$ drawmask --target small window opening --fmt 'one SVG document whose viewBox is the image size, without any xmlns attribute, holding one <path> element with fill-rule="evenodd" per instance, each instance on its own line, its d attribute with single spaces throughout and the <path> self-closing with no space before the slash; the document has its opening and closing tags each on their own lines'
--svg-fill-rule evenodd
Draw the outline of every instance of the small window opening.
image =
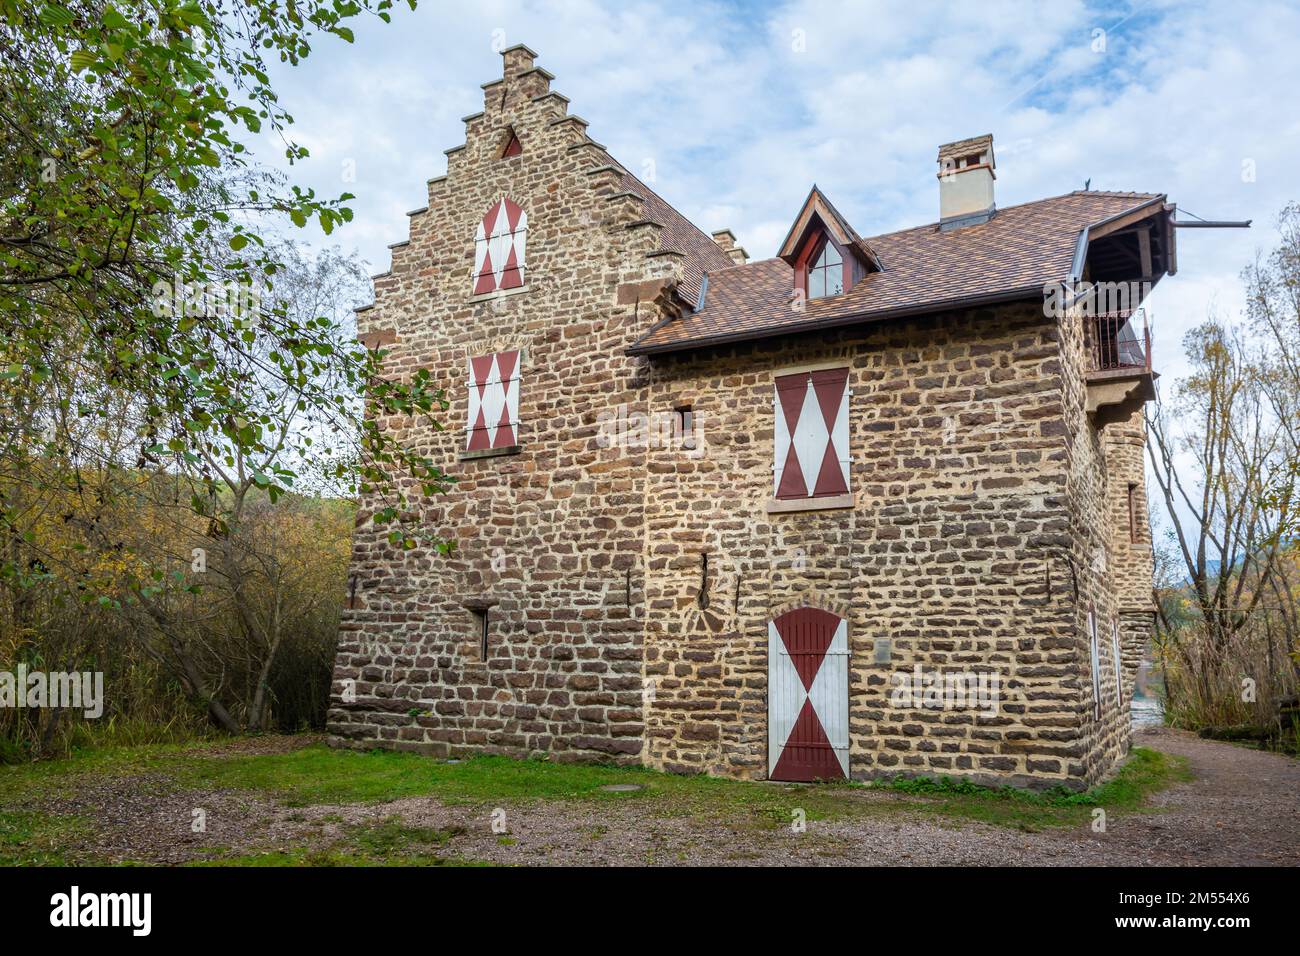
<svg viewBox="0 0 1300 956">
<path fill-rule="evenodd" d="M 486 661 L 488 654 L 489 616 L 489 608 L 471 609 L 477 631 L 480 659 Z"/>
<path fill-rule="evenodd" d="M 693 410 L 690 404 L 674 408 L 672 425 L 673 431 L 673 438 L 685 448 L 691 450 L 694 446 L 694 421 Z"/>
<path fill-rule="evenodd" d="M 1130 482 L 1127 487 L 1127 503 L 1128 519 L 1130 543 L 1138 544 L 1138 531 L 1137 510 L 1136 491 L 1137 487 L 1136 483 Z"/>
<path fill-rule="evenodd" d="M 522 154 L 522 144 L 512 129 L 501 154 L 501 158 L 508 158 Z"/>
<path fill-rule="evenodd" d="M 698 606 L 702 609 L 707 609 L 709 606 L 709 580 L 708 557 L 708 553 L 701 553 L 701 580 L 699 592 L 697 598 Z"/>
</svg>

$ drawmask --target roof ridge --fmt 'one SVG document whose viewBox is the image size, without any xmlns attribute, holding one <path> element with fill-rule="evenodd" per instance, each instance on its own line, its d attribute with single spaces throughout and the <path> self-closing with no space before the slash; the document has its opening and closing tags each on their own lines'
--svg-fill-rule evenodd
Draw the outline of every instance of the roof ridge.
<svg viewBox="0 0 1300 956">
<path fill-rule="evenodd" d="M 1103 198 L 1129 198 L 1149 200 L 1159 198 L 1164 193 L 1151 193 L 1093 190 L 1073 190 L 1073 191 L 1026 201 L 1008 206 L 997 207 L 997 212 L 1001 213 L 1075 196 L 1085 196 Z M 868 237 L 864 240 L 869 243 L 874 239 L 896 236 L 917 230 L 938 228 L 939 221 L 920 224 Z"/>
</svg>

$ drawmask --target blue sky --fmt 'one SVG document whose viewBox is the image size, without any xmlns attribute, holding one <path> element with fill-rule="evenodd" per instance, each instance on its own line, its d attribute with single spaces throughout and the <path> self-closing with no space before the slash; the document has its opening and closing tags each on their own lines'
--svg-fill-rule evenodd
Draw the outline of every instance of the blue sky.
<svg viewBox="0 0 1300 956">
<path fill-rule="evenodd" d="M 1179 275 L 1163 282 L 1149 300 L 1157 366 L 1168 376 L 1179 375 L 1181 334 L 1215 308 L 1230 318 L 1241 308 L 1239 273 L 1258 249 L 1272 245 L 1274 216 L 1286 201 L 1300 198 L 1300 113 L 1293 96 L 1300 83 L 1300 5 L 1207 3 L 947 2 L 621 3 L 573 2 L 422 4 L 417 11 L 398 10 L 389 26 L 376 20 L 357 28 L 355 45 L 322 38 L 301 67 L 277 69 L 276 87 L 296 122 L 290 133 L 313 153 L 292 175 L 326 195 L 354 192 L 355 221 L 327 241 L 360 251 L 377 273 L 388 267 L 388 244 L 406 238 L 406 211 L 426 205 L 425 180 L 446 170 L 443 150 L 464 142 L 461 117 L 482 109 L 481 83 L 500 76 L 500 46 L 527 43 L 597 139 L 638 175 L 653 169 L 653 187 L 707 232 L 729 226 L 754 257 L 772 256 L 812 182 L 818 183 L 863 236 L 934 221 L 939 207 L 934 157 L 940 143 L 991 131 L 998 160 L 997 202 L 1005 206 L 1083 187 L 1164 192 L 1182 208 L 1209 219 L 1255 219 L 1251 231 L 1179 231 Z M 256 148 L 274 166 L 279 149 L 269 138 Z"/>
</svg>

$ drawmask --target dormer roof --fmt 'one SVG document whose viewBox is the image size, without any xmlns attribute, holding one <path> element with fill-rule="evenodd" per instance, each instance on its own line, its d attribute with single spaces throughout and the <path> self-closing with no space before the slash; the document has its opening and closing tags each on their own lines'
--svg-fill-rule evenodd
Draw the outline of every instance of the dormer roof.
<svg viewBox="0 0 1300 956">
<path fill-rule="evenodd" d="M 816 230 L 825 230 L 842 246 L 859 258 L 868 271 L 880 271 L 882 267 L 879 258 L 867 242 L 860 237 L 819 188 L 814 183 L 776 256 L 793 267 L 809 235 Z"/>
</svg>

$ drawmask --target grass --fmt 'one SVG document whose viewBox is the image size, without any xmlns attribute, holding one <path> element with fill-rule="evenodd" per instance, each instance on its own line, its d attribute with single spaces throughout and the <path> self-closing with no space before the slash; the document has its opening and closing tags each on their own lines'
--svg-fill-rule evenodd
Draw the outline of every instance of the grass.
<svg viewBox="0 0 1300 956">
<path fill-rule="evenodd" d="M 950 778 L 935 781 L 926 779 L 896 780 L 878 787 L 922 797 L 931 801 L 930 810 L 938 815 L 971 820 L 1027 831 L 1035 831 L 1054 826 L 1078 826 L 1090 821 L 1094 808 L 1103 807 L 1109 814 L 1141 811 L 1150 795 L 1175 783 L 1191 779 L 1186 759 L 1135 746 L 1128 760 L 1113 779 L 1102 785 L 1080 793 L 1073 793 L 1060 789 L 1037 793 L 1008 788 L 986 788 Z"/>
<path fill-rule="evenodd" d="M 457 829 L 443 830 L 408 825 L 394 815 L 376 823 L 347 826 L 343 838 L 324 848 L 301 847 L 246 853 L 233 853 L 219 849 L 209 858 L 190 864 L 198 866 L 277 867 L 288 866 L 461 866 L 478 864 L 444 852 L 449 842 L 463 830 Z"/>
<path fill-rule="evenodd" d="M 485 864 L 453 857 L 406 855 L 384 858 L 380 858 L 369 854 L 337 849 L 316 849 L 299 848 L 291 850 L 281 850 L 225 856 L 212 859 L 192 862 L 186 865 L 205 867 L 364 867 L 387 866 L 415 867 L 422 866 L 480 866 Z"/>
<path fill-rule="evenodd" d="M 647 813 L 663 816 L 689 816 L 767 828 L 789 825 L 796 808 L 809 820 L 849 818 L 911 811 L 1026 830 L 1086 823 L 1093 807 L 1104 806 L 1110 813 L 1137 810 L 1149 794 L 1188 777 L 1181 759 L 1138 747 L 1113 781 L 1080 795 L 1063 792 L 1032 793 L 1012 788 L 986 788 L 958 780 L 903 780 L 866 786 L 850 783 L 778 786 L 705 777 L 670 775 L 642 768 L 557 763 L 486 756 L 451 764 L 411 754 L 386 751 L 363 753 L 315 745 L 285 754 L 200 760 L 189 763 L 184 772 L 188 783 L 207 788 L 256 790 L 270 793 L 287 806 L 383 802 L 405 797 L 434 796 L 446 804 L 493 805 L 537 801 L 568 800 L 639 803 Z M 887 790 L 901 799 L 873 801 L 865 791 Z M 604 786 L 631 783 L 643 788 L 633 792 L 608 792 Z"/>
<path fill-rule="evenodd" d="M 269 754 L 228 753 L 210 744 L 118 748 L 19 767 L 0 768 L 0 864 L 61 864 L 77 856 L 71 847 L 94 821 L 45 815 L 37 810 L 42 794 L 75 792 L 80 784 L 112 777 L 130 777 L 132 790 L 172 791 L 194 789 L 261 794 L 291 809 L 325 805 L 380 804 L 408 797 L 432 796 L 444 804 L 493 808 L 504 805 L 572 801 L 606 804 L 629 802 L 645 817 L 683 817 L 734 830 L 773 830 L 786 827 L 800 814 L 804 820 L 847 820 L 899 815 L 954 822 L 974 821 L 1021 831 L 1087 824 L 1096 806 L 1111 814 L 1141 811 L 1150 795 L 1190 776 L 1183 759 L 1138 747 L 1111 782 L 1082 794 L 985 788 L 954 779 L 803 785 L 786 785 L 671 775 L 643 768 L 561 763 L 487 756 L 450 763 L 404 752 L 332 750 L 320 743 Z M 210 847 L 201 863 L 246 866 L 305 865 L 453 865 L 465 863 L 449 851 L 457 831 L 410 826 L 395 815 L 366 825 L 348 825 L 341 815 L 331 813 L 315 819 L 334 824 L 339 835 L 323 847 L 278 848 L 255 852 Z M 592 840 L 610 839 L 610 828 L 600 824 L 591 831 Z M 601 789 L 612 784 L 635 784 L 641 788 L 627 793 Z M 258 830 L 251 816 L 247 830 Z M 301 812 L 289 818 L 306 821 Z"/>
<path fill-rule="evenodd" d="M 0 811 L 0 866 L 65 866 L 71 863 L 69 850 L 89 829 L 88 821 L 77 817 L 60 817 L 37 811 Z"/>
</svg>

